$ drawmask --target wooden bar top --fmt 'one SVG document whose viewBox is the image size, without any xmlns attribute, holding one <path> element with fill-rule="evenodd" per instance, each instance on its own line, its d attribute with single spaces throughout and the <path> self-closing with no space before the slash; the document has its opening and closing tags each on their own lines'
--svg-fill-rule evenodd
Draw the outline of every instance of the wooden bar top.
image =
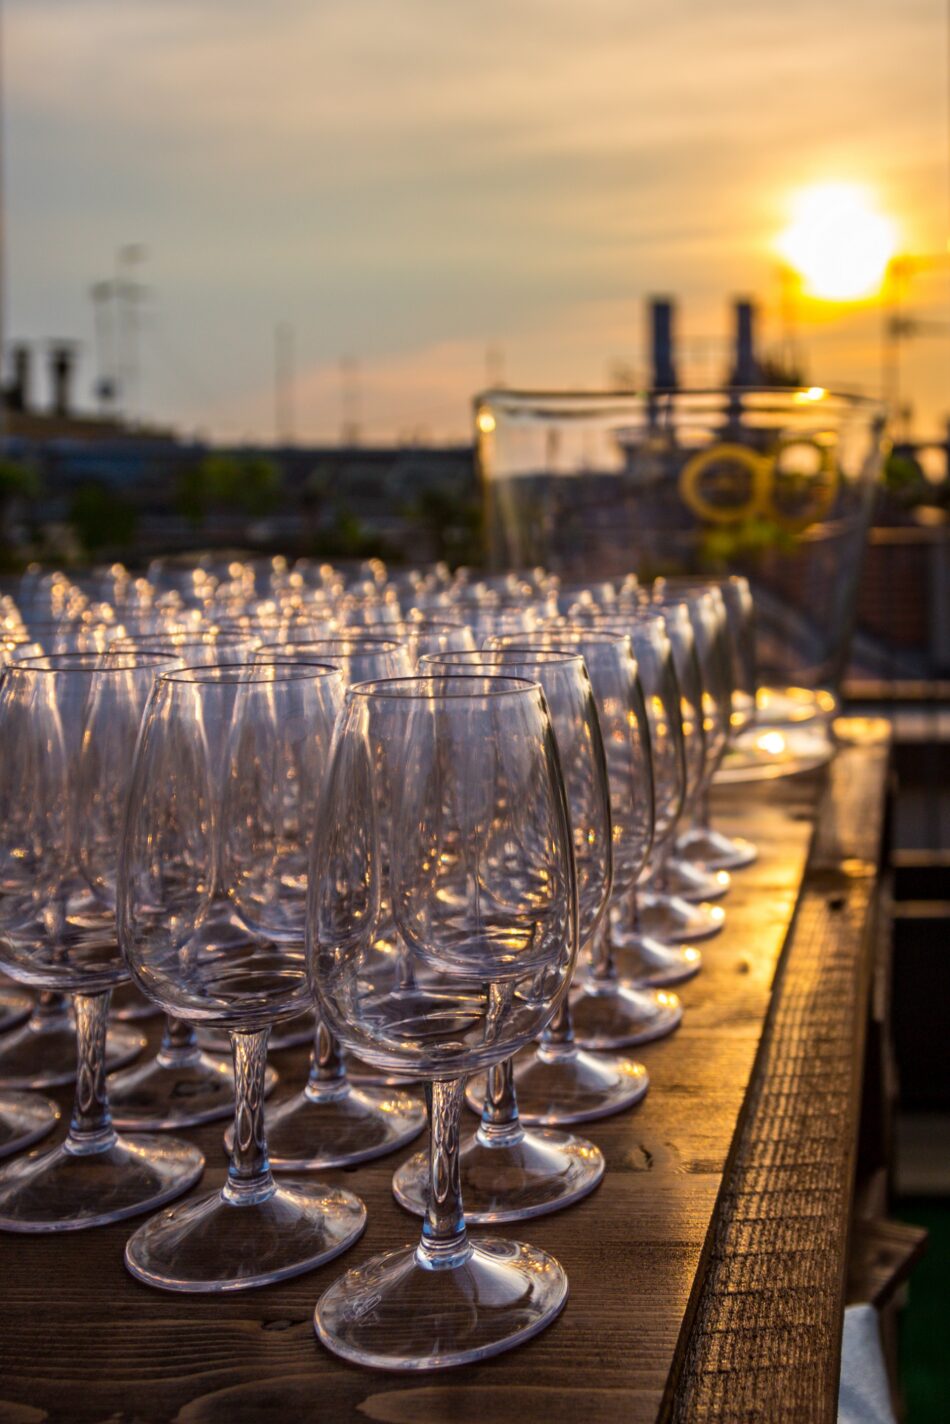
<svg viewBox="0 0 950 1424">
<path fill-rule="evenodd" d="M 393 1201 L 389 1184 L 400 1154 L 353 1169 L 318 1173 L 361 1194 L 370 1212 L 365 1236 L 347 1255 L 312 1273 L 269 1288 L 223 1296 L 189 1296 L 151 1290 L 126 1274 L 121 1252 L 137 1221 L 86 1232 L 42 1237 L 0 1235 L 0 1420 L 28 1424 L 44 1421 L 179 1421 L 184 1424 L 263 1419 L 429 1424 L 512 1424 L 755 1418 L 817 1420 L 834 1418 L 870 962 L 869 927 L 876 887 L 889 745 L 885 723 L 853 720 L 840 724 L 843 745 L 830 767 L 810 775 L 716 790 L 717 825 L 749 836 L 760 848 L 757 863 L 733 877 L 724 932 L 703 945 L 703 971 L 681 990 L 686 1015 L 678 1032 L 637 1052 L 651 1073 L 651 1091 L 633 1111 L 575 1129 L 601 1146 L 607 1161 L 606 1177 L 591 1197 L 560 1213 L 493 1229 L 553 1252 L 569 1273 L 570 1297 L 561 1318 L 526 1346 L 475 1366 L 423 1376 L 373 1372 L 328 1355 L 313 1336 L 312 1313 L 318 1296 L 346 1265 L 415 1239 L 418 1226 Z M 201 1146 L 208 1160 L 203 1189 L 223 1178 L 222 1123 L 182 1133 Z M 306 1053 L 274 1054 L 286 1091 L 304 1081 Z"/>
</svg>

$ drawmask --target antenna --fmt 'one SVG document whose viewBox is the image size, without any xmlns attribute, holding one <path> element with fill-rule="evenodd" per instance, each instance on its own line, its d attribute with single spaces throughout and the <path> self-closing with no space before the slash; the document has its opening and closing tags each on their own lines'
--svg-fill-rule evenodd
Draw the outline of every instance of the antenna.
<svg viewBox="0 0 950 1424">
<path fill-rule="evenodd" d="M 117 305 L 117 377 L 118 395 L 122 413 L 129 422 L 133 421 L 139 394 L 138 330 L 138 310 L 146 289 L 134 280 L 134 268 L 146 260 L 146 248 L 141 243 L 129 243 L 119 247 L 116 256 L 115 292 Z"/>
<path fill-rule="evenodd" d="M 274 336 L 275 380 L 275 436 L 278 445 L 288 446 L 294 443 L 294 412 L 295 334 L 292 324 L 285 322 L 278 322 L 275 327 Z"/>
<path fill-rule="evenodd" d="M 90 295 L 93 305 L 97 375 L 96 394 L 101 411 L 105 413 L 115 404 L 117 392 L 114 310 L 115 284 L 107 280 L 94 283 L 90 290 Z"/>
</svg>

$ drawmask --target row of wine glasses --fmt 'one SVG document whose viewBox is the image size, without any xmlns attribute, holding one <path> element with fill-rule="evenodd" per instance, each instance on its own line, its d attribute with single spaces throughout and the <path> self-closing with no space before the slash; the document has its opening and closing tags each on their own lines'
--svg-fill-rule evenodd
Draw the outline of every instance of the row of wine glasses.
<svg viewBox="0 0 950 1424">
<path fill-rule="evenodd" d="M 431 1148 L 397 1169 L 394 1193 L 424 1220 L 421 1244 L 350 1270 L 318 1303 L 316 1331 L 337 1352 L 372 1365 L 432 1368 L 496 1352 L 538 1331 L 563 1305 L 568 1284 L 561 1265 L 522 1242 L 468 1240 L 460 1205 L 464 1194 L 474 1221 L 518 1220 L 577 1201 L 599 1182 L 605 1163 L 596 1145 L 562 1128 L 632 1106 L 647 1091 L 647 1072 L 623 1050 L 675 1028 L 683 1009 L 669 985 L 699 970 L 700 954 L 650 943 L 639 906 L 649 876 L 658 900 L 684 816 L 700 804 L 730 731 L 734 685 L 728 629 L 710 590 L 572 590 L 530 585 L 453 589 L 439 573 L 409 586 L 418 617 L 374 571 L 373 588 L 336 588 L 322 569 L 319 587 L 271 585 L 274 621 L 243 578 L 224 595 L 201 582 L 202 616 L 120 633 L 92 652 L 14 654 L 0 686 L 0 720 L 24 749 L 3 792 L 19 812 L 5 833 L 0 959 L 18 980 L 49 994 L 74 993 L 80 1044 L 76 1105 L 65 1147 L 21 1157 L 0 1174 L 0 1226 L 16 1230 L 60 1230 L 145 1211 L 190 1189 L 204 1164 L 196 1150 L 172 1136 L 119 1138 L 109 1117 L 103 1045 L 109 992 L 128 972 L 192 1054 L 195 1030 L 226 1030 L 232 1042 L 236 1098 L 228 1179 L 222 1192 L 189 1197 L 136 1230 L 125 1251 L 129 1270 L 151 1284 L 179 1290 L 240 1289 L 306 1270 L 353 1244 L 366 1219 L 359 1198 L 283 1171 L 360 1160 L 402 1145 L 423 1128 L 423 1113 L 401 1083 L 425 1077 Z M 265 1114 L 267 1033 L 305 1013 L 314 991 L 320 1008 L 310 1074 L 303 1092 Z M 460 1140 L 464 1079 L 475 1072 L 468 1091 L 481 1116 L 471 1141 Z M 708 599 L 708 648 L 695 630 L 701 596 Z M 349 1083 L 345 1055 L 372 1084 Z M 129 1164 L 152 1174 L 146 1191 Z"/>
</svg>

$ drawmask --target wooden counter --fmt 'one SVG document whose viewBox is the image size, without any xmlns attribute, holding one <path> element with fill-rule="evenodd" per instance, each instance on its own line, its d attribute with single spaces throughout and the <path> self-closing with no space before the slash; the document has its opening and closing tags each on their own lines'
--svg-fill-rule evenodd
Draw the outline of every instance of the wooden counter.
<svg viewBox="0 0 950 1424">
<path fill-rule="evenodd" d="M 685 1019 L 674 1036 L 639 1051 L 653 1081 L 645 1102 L 628 1113 L 580 1128 L 606 1153 L 607 1175 L 592 1197 L 560 1213 L 497 1229 L 554 1252 L 570 1274 L 570 1298 L 561 1318 L 528 1345 L 479 1365 L 425 1377 L 378 1373 L 342 1363 L 319 1346 L 311 1329 L 314 1301 L 347 1264 L 414 1239 L 417 1226 L 392 1200 L 388 1184 L 400 1156 L 322 1176 L 359 1192 L 369 1206 L 368 1230 L 349 1255 L 288 1283 L 236 1295 L 193 1297 L 150 1290 L 125 1273 L 121 1249 L 138 1222 L 47 1238 L 0 1235 L 0 1421 L 229 1421 L 267 1419 L 400 1424 L 604 1424 L 615 1421 L 757 1418 L 812 1421 L 834 1419 L 878 871 L 889 747 L 885 723 L 842 723 L 846 743 L 826 772 L 717 792 L 718 823 L 753 838 L 761 852 L 755 865 L 734 876 L 724 933 L 704 945 L 704 971 L 682 989 Z M 208 1157 L 205 1187 L 222 1178 L 221 1123 L 187 1133 Z M 274 1056 L 287 1085 L 303 1079 L 304 1052 Z"/>
</svg>

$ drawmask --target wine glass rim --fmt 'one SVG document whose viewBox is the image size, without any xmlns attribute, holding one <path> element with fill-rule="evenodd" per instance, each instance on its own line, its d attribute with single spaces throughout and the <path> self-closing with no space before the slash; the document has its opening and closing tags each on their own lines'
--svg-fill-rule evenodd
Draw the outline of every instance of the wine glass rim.
<svg viewBox="0 0 950 1424">
<path fill-rule="evenodd" d="M 521 634 L 503 634 L 490 636 L 511 637 L 516 636 L 525 638 L 525 643 L 517 645 L 530 651 L 532 641 L 536 640 L 538 649 L 542 649 L 547 642 L 554 644 L 562 640 L 566 643 L 572 640 L 577 641 L 585 637 L 588 641 L 597 641 L 608 644 L 621 642 L 630 635 L 617 631 L 600 627 L 586 627 L 580 624 L 569 624 L 548 629 L 541 629 Z M 515 646 L 514 644 L 505 644 L 504 647 Z"/>
<path fill-rule="evenodd" d="M 568 665 L 574 663 L 584 663 L 583 654 L 579 651 L 568 649 L 507 646 L 503 648 L 463 649 L 450 649 L 423 654 L 420 660 L 420 667 L 447 667 L 477 665 L 482 658 L 491 666 L 491 660 L 499 656 L 510 657 L 513 662 L 542 665 Z"/>
<path fill-rule="evenodd" d="M 593 626 L 594 632 L 599 627 L 611 631 L 615 624 L 618 630 L 623 626 L 634 626 L 638 624 L 656 627 L 663 627 L 663 614 L 657 610 L 656 606 L 643 605 L 636 608 L 619 612 L 608 610 L 598 610 L 592 615 L 596 620 Z"/>
<path fill-rule="evenodd" d="M 688 589 L 713 586 L 721 588 L 724 584 L 748 584 L 747 576 L 733 572 L 728 574 L 683 574 L 664 576 L 660 575 L 655 582 L 654 587 L 658 584 L 661 592 L 664 587 L 674 590 L 681 589 Z"/>
<path fill-rule="evenodd" d="M 140 649 L 121 651 L 112 654 L 107 648 L 104 652 L 70 652 L 38 655 L 18 660 L 9 664 L 6 671 L 60 674 L 72 672 L 94 674 L 104 672 L 112 673 L 133 671 L 143 667 L 159 667 L 172 661 L 168 653 Z"/>
<path fill-rule="evenodd" d="M 201 665 L 172 669 L 162 675 L 161 681 L 165 683 L 182 683 L 192 685 L 233 685 L 237 686 L 311 680 L 329 676 L 339 676 L 339 668 L 318 662 L 275 661 L 269 662 Z M 281 669 L 280 675 L 272 675 L 276 669 Z"/>
<path fill-rule="evenodd" d="M 568 402 L 572 405 L 599 406 L 607 404 L 627 409 L 653 403 L 663 406 L 686 405 L 698 400 L 704 402 L 740 397 L 758 400 L 766 399 L 780 408 L 793 407 L 806 410 L 810 404 L 819 410 L 827 409 L 832 403 L 859 411 L 884 414 L 885 405 L 879 398 L 855 392 L 807 386 L 777 387 L 764 385 L 746 387 L 717 386 L 678 387 L 674 389 L 658 391 L 644 387 L 629 391 L 561 389 L 489 388 L 475 394 L 475 404 L 497 406 L 537 403 L 543 405 Z"/>
<path fill-rule="evenodd" d="M 448 673 L 377 679 L 353 684 L 348 689 L 347 698 L 358 697 L 368 700 L 413 700 L 431 702 L 465 699 L 479 700 L 509 696 L 535 695 L 541 689 L 538 682 L 514 676 L 472 675 Z M 447 691 L 446 684 L 478 684 L 481 690 L 467 689 L 463 686 L 457 691 Z M 484 688 L 486 683 L 498 684 L 494 687 Z"/>
<path fill-rule="evenodd" d="M 379 630 L 381 634 L 384 629 L 413 631 L 417 629 L 424 630 L 464 630 L 467 626 L 463 621 L 425 617 L 416 619 L 407 617 L 395 621 L 391 624 L 383 623 L 364 625 L 370 637 L 376 636 L 375 630 Z M 353 627 L 354 634 L 359 634 L 359 628 Z"/>
<path fill-rule="evenodd" d="M 406 646 L 398 640 L 370 637 L 354 637 L 340 638 L 318 638 L 300 640 L 299 646 L 312 649 L 317 646 L 327 647 L 331 649 L 354 644 L 363 649 L 382 652 L 396 651 Z M 273 647 L 291 646 L 290 640 L 278 639 L 269 644 L 262 644 L 262 648 Z"/>
<path fill-rule="evenodd" d="M 176 651 L 198 646 L 205 647 L 212 643 L 219 643 L 223 646 L 236 645 L 247 641 L 256 635 L 250 633 L 242 634 L 235 630 L 197 629 L 184 631 L 179 635 L 174 633 L 149 635 L 145 634 L 124 635 L 115 639 L 109 644 L 110 648 L 116 647 L 118 651 L 139 651 L 165 653 L 169 651 Z M 126 643 L 133 643 L 135 647 L 126 649 L 121 646 Z"/>
</svg>

